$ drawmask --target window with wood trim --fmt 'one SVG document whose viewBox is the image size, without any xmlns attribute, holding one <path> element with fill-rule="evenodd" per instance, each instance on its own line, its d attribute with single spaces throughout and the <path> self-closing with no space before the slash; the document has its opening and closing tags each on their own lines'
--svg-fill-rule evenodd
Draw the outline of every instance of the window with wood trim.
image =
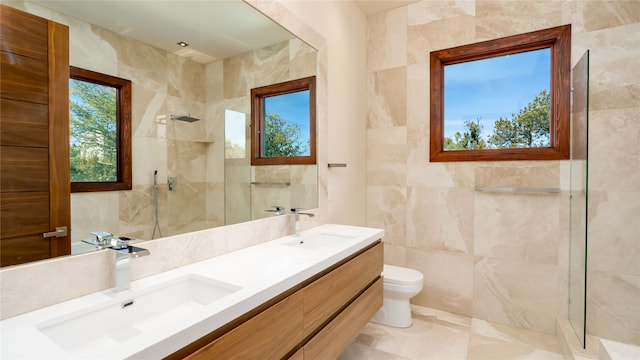
<svg viewBox="0 0 640 360">
<path fill-rule="evenodd" d="M 309 77 L 251 89 L 251 165 L 259 165 L 316 164 L 315 77 Z"/>
<path fill-rule="evenodd" d="M 459 161 L 538 160 L 569 159 L 570 123 L 570 75 L 571 25 L 557 27 L 433 52 L 430 53 L 430 162 Z"/>
<path fill-rule="evenodd" d="M 132 188 L 131 128 L 131 81 L 75 67 L 70 67 L 69 93 L 70 109 L 70 148 L 71 192 L 83 192 L 129 190 Z"/>
</svg>

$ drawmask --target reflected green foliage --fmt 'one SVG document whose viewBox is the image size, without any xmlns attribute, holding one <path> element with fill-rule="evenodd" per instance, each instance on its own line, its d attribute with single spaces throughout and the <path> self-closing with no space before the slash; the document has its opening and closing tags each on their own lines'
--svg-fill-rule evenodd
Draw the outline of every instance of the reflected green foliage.
<svg viewBox="0 0 640 360">
<path fill-rule="evenodd" d="M 77 80 L 70 80 L 70 132 L 71 136 L 70 153 L 71 182 L 108 182 L 117 181 L 117 131 L 116 89 L 114 88 Z"/>
<path fill-rule="evenodd" d="M 301 130 L 299 126 L 295 124 L 291 124 L 282 119 L 278 113 L 270 113 L 265 116 L 264 124 L 265 128 L 263 138 L 263 156 L 268 157 L 297 156 L 301 156 L 309 153 L 309 144 L 301 141 Z"/>
<path fill-rule="evenodd" d="M 526 107 L 520 110 L 518 114 L 513 114 L 511 119 L 500 118 L 495 122 L 494 129 L 494 133 L 489 137 L 488 142 L 496 148 L 514 148 L 545 147 L 550 146 L 550 94 L 547 89 L 543 89 Z"/>
<path fill-rule="evenodd" d="M 229 159 L 234 158 L 244 158 L 246 157 L 245 152 L 245 147 L 239 144 L 235 143 L 234 144 L 230 138 L 225 138 L 225 158 Z"/>
</svg>

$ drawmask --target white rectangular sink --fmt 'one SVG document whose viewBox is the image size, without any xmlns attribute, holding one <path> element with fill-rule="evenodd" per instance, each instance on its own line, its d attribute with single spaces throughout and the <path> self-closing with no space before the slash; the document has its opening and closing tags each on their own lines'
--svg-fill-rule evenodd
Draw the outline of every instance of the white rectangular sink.
<svg viewBox="0 0 640 360">
<path fill-rule="evenodd" d="M 319 233 L 306 236 L 301 236 L 289 241 L 283 243 L 283 245 L 314 250 L 319 250 L 331 248 L 342 245 L 355 237 L 348 236 L 324 233 Z"/>
<path fill-rule="evenodd" d="M 207 305 L 238 291 L 240 287 L 201 276 L 190 274 L 155 286 L 136 293 L 132 291 L 132 296 L 124 299 L 114 300 L 53 319 L 39 324 L 38 329 L 51 340 L 69 352 L 75 354 L 90 354 L 92 349 L 105 349 L 105 346 L 115 346 L 143 334 L 166 328 L 178 329 L 182 326 L 199 319 L 198 313 Z"/>
</svg>

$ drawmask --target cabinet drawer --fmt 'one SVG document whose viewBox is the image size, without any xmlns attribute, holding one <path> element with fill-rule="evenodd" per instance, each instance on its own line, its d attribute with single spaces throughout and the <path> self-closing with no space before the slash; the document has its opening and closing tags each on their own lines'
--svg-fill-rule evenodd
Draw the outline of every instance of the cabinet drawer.
<svg viewBox="0 0 640 360">
<path fill-rule="evenodd" d="M 302 293 L 298 291 L 230 331 L 218 339 L 214 341 L 187 357 L 191 360 L 196 359 L 281 359 L 302 341 Z"/>
<path fill-rule="evenodd" d="M 316 360 L 329 359 L 336 359 L 343 351 L 356 337 L 361 330 L 382 306 L 383 298 L 383 281 L 380 277 L 378 280 L 308 342 L 304 347 L 304 359 Z"/>
<path fill-rule="evenodd" d="M 318 328 L 355 297 L 375 279 L 381 274 L 383 265 L 383 243 L 379 243 L 367 251 L 307 286 L 303 289 L 304 293 L 304 337 L 310 335 Z"/>
</svg>

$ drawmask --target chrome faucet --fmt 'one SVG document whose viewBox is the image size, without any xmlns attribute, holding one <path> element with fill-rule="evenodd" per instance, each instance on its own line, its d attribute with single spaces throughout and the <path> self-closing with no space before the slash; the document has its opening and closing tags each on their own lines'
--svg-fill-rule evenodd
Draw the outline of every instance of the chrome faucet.
<svg viewBox="0 0 640 360">
<path fill-rule="evenodd" d="M 114 277 L 115 279 L 115 291 L 119 292 L 129 289 L 131 280 L 130 267 L 131 259 L 140 257 L 150 255 L 150 251 L 139 247 L 129 245 L 130 238 L 122 237 L 112 238 L 110 249 L 114 250 L 116 256 Z"/>
<path fill-rule="evenodd" d="M 310 217 L 314 217 L 315 215 L 316 214 L 301 211 L 305 209 L 297 208 L 291 208 L 290 213 L 294 214 L 295 222 L 295 232 L 294 236 L 299 236 L 300 228 L 299 219 L 300 219 L 299 215 L 305 215 Z"/>
<path fill-rule="evenodd" d="M 268 209 L 263 211 L 266 212 L 271 212 L 275 213 L 276 216 L 281 215 L 284 213 L 285 209 L 283 206 L 272 206 L 273 209 Z"/>
</svg>

